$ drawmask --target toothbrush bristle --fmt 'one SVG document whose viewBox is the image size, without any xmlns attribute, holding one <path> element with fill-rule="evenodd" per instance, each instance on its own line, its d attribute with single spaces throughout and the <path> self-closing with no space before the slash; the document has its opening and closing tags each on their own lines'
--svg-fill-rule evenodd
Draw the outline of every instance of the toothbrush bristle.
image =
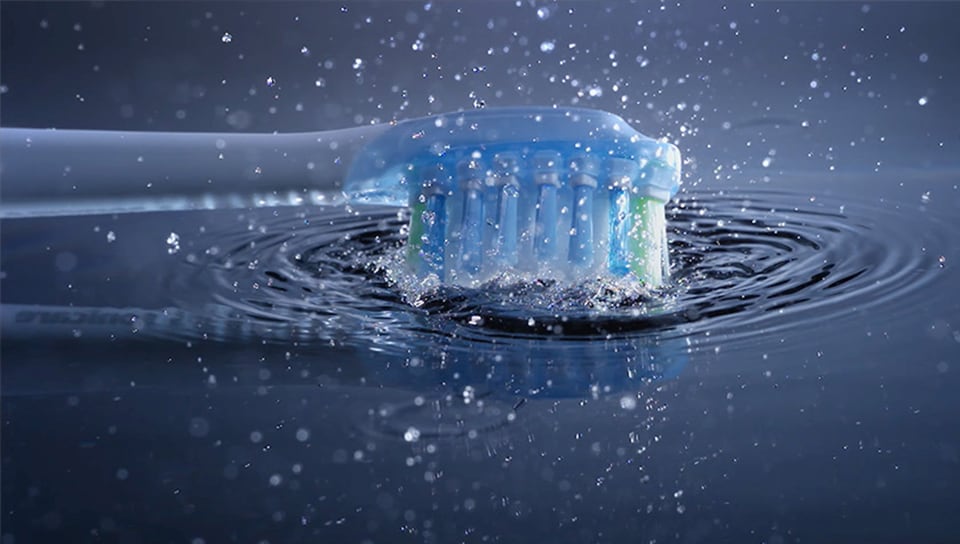
<svg viewBox="0 0 960 544">
<path fill-rule="evenodd" d="M 613 114 L 586 110 L 533 108 L 520 110 L 484 110 L 398 124 L 394 137 L 372 142 L 356 161 L 345 191 L 352 201 L 388 204 L 408 203 L 411 209 L 408 260 L 419 275 L 435 274 L 442 283 L 474 285 L 506 273 L 531 272 L 556 278 L 583 279 L 604 275 L 623 276 L 630 274 L 651 287 L 658 287 L 668 275 L 664 203 L 677 192 L 679 181 L 679 153 L 673 145 L 646 138 Z"/>
<path fill-rule="evenodd" d="M 417 201 L 426 203 L 424 212 L 411 214 L 410 231 L 424 234 L 414 261 L 419 261 L 418 270 L 435 274 L 443 281 L 460 284 L 481 281 L 509 271 L 546 271 L 555 276 L 573 277 L 605 274 L 622 276 L 632 273 L 653 287 L 664 280 L 662 260 L 665 256 L 665 225 L 662 211 L 663 203 L 637 192 L 634 185 L 642 173 L 637 162 L 620 158 L 598 159 L 582 152 L 566 160 L 558 151 L 542 151 L 514 156 L 499 154 L 488 161 L 477 151 L 457 162 L 456 175 L 450 178 L 441 162 L 423 168 Z"/>
</svg>

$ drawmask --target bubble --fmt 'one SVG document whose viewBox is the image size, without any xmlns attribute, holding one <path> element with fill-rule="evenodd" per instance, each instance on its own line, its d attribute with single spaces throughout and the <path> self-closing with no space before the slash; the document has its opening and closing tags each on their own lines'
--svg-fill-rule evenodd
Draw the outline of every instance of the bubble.
<svg viewBox="0 0 960 544">
<path fill-rule="evenodd" d="M 927 63 L 929 59 L 929 55 L 926 53 L 921 53 L 919 56 L 919 61 L 922 63 Z"/>
<path fill-rule="evenodd" d="M 555 48 L 555 41 L 551 41 L 547 40 L 549 41 L 544 41 L 540 44 L 540 48 L 541 52 L 547 53 L 552 52 Z"/>
</svg>

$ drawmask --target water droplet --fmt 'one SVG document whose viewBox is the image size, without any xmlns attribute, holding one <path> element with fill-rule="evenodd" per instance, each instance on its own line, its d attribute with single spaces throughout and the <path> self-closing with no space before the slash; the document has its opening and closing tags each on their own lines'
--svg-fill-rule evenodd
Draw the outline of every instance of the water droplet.
<svg viewBox="0 0 960 544">
<path fill-rule="evenodd" d="M 543 41 L 540 45 L 541 52 L 547 53 L 552 52 L 555 48 L 555 41 Z"/>
<path fill-rule="evenodd" d="M 229 32 L 225 32 L 222 36 L 221 39 L 222 43 L 231 43 L 233 38 L 233 37 Z"/>
<path fill-rule="evenodd" d="M 925 106 L 928 102 L 928 98 L 925 96 L 918 98 L 918 104 L 921 106 Z"/>
<path fill-rule="evenodd" d="M 405 441 L 410 443 L 418 441 L 420 437 L 420 430 L 414 427 L 409 427 L 404 433 L 403 437 Z"/>
<path fill-rule="evenodd" d="M 179 236 L 176 232 L 171 232 L 166 240 L 168 254 L 175 254 L 180 251 Z"/>
<path fill-rule="evenodd" d="M 919 61 L 922 63 L 927 63 L 929 59 L 929 55 L 926 53 L 921 53 L 919 56 Z"/>
<path fill-rule="evenodd" d="M 268 76 L 266 80 L 266 83 L 268 87 L 272 87 L 276 85 L 276 80 L 272 76 Z"/>
<path fill-rule="evenodd" d="M 116 240 L 116 236 L 114 232 L 115 231 L 110 231 L 106 234 L 106 238 L 109 244 Z"/>
<path fill-rule="evenodd" d="M 201 417 L 195 417 L 190 420 L 188 429 L 191 436 L 198 438 L 203 438 L 210 432 L 210 425 L 208 421 Z"/>
</svg>

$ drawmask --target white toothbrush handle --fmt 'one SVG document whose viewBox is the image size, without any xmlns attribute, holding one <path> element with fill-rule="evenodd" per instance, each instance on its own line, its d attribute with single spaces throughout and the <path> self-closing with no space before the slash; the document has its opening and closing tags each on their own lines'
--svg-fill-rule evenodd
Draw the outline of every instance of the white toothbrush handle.
<svg viewBox="0 0 960 544">
<path fill-rule="evenodd" d="M 323 132 L 276 134 L 180 133 L 32 129 L 0 128 L 0 217 L 66 215 L 174 209 L 253 207 L 288 204 L 318 203 L 336 195 L 354 156 L 366 142 L 390 127 L 386 124 Z"/>
</svg>

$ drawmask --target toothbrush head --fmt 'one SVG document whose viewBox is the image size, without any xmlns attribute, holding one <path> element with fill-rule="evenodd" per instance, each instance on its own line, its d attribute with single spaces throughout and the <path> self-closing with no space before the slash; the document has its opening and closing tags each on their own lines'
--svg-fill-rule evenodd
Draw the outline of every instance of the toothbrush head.
<svg viewBox="0 0 960 544">
<path fill-rule="evenodd" d="M 354 159 L 343 189 L 350 202 L 410 207 L 407 260 L 417 274 L 455 285 L 476 285 L 507 272 L 530 272 L 555 278 L 576 279 L 601 276 L 631 277 L 649 287 L 660 287 L 669 274 L 664 204 L 679 191 L 680 155 L 676 146 L 641 135 L 618 116 L 601 111 L 569 108 L 506 108 L 478 110 L 400 122 L 367 144 Z"/>
</svg>

